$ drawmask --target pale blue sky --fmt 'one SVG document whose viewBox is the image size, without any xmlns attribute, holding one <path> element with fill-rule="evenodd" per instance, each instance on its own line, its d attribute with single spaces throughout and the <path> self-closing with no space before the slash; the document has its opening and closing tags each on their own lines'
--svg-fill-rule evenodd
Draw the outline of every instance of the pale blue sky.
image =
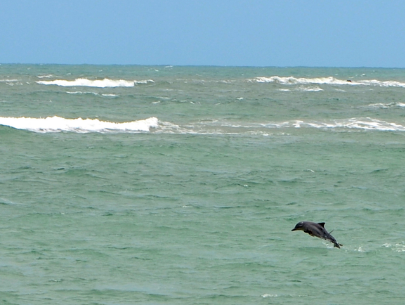
<svg viewBox="0 0 405 305">
<path fill-rule="evenodd" d="M 15 0 L 2 0 L 0 6 L 0 63 L 111 64 L 172 65 L 268 66 L 320 66 L 343 67 L 405 67 L 405 0 L 220 0 Z"/>
</svg>

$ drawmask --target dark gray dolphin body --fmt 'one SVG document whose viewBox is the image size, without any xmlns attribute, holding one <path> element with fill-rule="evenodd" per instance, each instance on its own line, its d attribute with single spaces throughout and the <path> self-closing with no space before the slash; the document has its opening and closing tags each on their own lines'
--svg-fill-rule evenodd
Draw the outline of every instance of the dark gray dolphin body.
<svg viewBox="0 0 405 305">
<path fill-rule="evenodd" d="M 292 231 L 301 230 L 310 235 L 316 237 L 327 240 L 333 243 L 335 247 L 340 248 L 341 244 L 339 244 L 333 236 L 328 232 L 326 230 L 324 227 L 325 223 L 317 223 L 306 221 L 302 221 L 298 223 L 297 223 L 295 227 Z"/>
</svg>

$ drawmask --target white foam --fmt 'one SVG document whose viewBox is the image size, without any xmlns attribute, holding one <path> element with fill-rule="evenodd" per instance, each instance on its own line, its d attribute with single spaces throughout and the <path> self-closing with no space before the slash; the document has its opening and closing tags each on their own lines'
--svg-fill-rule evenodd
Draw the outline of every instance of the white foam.
<svg viewBox="0 0 405 305">
<path fill-rule="evenodd" d="M 276 294 L 262 294 L 264 295 L 260 295 L 264 298 L 269 298 L 278 297 L 278 295 Z"/>
<path fill-rule="evenodd" d="M 20 80 L 14 79 L 0 79 L 0 82 L 17 82 Z"/>
<path fill-rule="evenodd" d="M 104 93 L 100 95 L 99 93 L 95 92 L 90 92 L 74 91 L 66 91 L 67 94 L 76 95 L 82 95 L 89 94 L 98 96 L 107 97 L 117 97 L 120 95 L 108 93 Z"/>
<path fill-rule="evenodd" d="M 267 136 L 270 134 L 288 134 L 288 129 L 299 129 L 312 128 L 327 131 L 327 130 L 346 131 L 384 131 L 405 132 L 405 126 L 397 123 L 384 121 L 371 118 L 356 118 L 329 120 L 325 121 L 309 120 L 293 120 L 277 122 L 255 123 L 241 122 L 237 123 L 225 121 L 208 121 L 192 122 L 185 124 L 177 124 L 169 122 L 160 122 L 157 118 L 153 117 L 143 120 L 127 122 L 113 122 L 101 121 L 97 119 L 68 119 L 55 116 L 44 118 L 8 117 L 0 117 L 0 125 L 9 126 L 18 129 L 26 130 L 43 133 L 50 132 L 61 132 L 61 131 L 82 133 L 95 132 L 149 132 L 153 128 L 155 133 L 168 134 L 235 135 L 260 135 Z"/>
<path fill-rule="evenodd" d="M 405 126 L 399 124 L 387 122 L 375 119 L 369 118 L 352 118 L 348 119 L 343 119 L 335 120 L 327 122 L 307 121 L 302 121 L 298 120 L 289 122 L 285 122 L 280 125 L 280 127 L 287 127 L 292 126 L 296 128 L 301 128 L 310 127 L 320 129 L 354 129 L 367 130 L 390 131 L 405 131 Z"/>
<path fill-rule="evenodd" d="M 83 133 L 94 132 L 148 132 L 152 128 L 158 128 L 158 119 L 154 117 L 148 118 L 149 119 L 121 123 L 101 121 L 97 119 L 84 119 L 80 118 L 74 119 L 70 119 L 54 116 L 55 117 L 39 118 L 13 117 L 0 117 L 0 125 L 9 126 L 18 129 L 26 130 L 43 133 L 50 132 L 59 132 L 63 131 Z"/>
<path fill-rule="evenodd" d="M 301 85 L 316 84 L 320 85 L 324 84 L 329 85 L 348 85 L 355 86 L 361 85 L 368 86 L 391 87 L 401 87 L 405 88 L 405 83 L 396 81 L 383 81 L 372 79 L 374 80 L 345 80 L 339 79 L 332 77 L 308 78 L 298 78 L 290 76 L 288 77 L 273 76 L 269 77 L 256 77 L 250 81 L 261 83 L 276 83 L 284 85 Z"/>
<path fill-rule="evenodd" d="M 51 74 L 47 74 L 49 75 L 38 75 L 37 77 L 42 79 L 43 78 L 50 78 L 54 76 Z"/>
<path fill-rule="evenodd" d="M 208 122 L 201 122 L 197 124 L 185 126 L 170 125 L 166 122 L 164 126 L 172 131 L 179 131 L 188 133 L 198 131 L 198 133 L 210 132 L 211 133 L 238 134 L 242 133 L 257 134 L 266 134 L 268 129 L 312 128 L 326 130 L 358 130 L 381 131 L 405 131 L 405 126 L 396 123 L 384 121 L 367 117 L 368 118 L 358 118 L 340 119 L 323 121 L 309 120 L 293 120 L 281 122 L 255 123 L 231 123 L 224 121 L 220 122 L 216 121 Z"/>
<path fill-rule="evenodd" d="M 295 90 L 293 91 L 308 92 L 314 92 L 323 91 L 323 89 L 317 86 L 300 86 L 292 90 Z M 286 92 L 292 91 L 291 89 L 281 88 L 280 87 L 279 91 Z"/>
<path fill-rule="evenodd" d="M 107 97 L 118 97 L 118 95 L 114 94 L 102 94 L 102 96 Z"/>
<path fill-rule="evenodd" d="M 386 243 L 382 245 L 387 248 L 391 248 L 393 251 L 398 252 L 405 252 L 405 245 L 402 241 L 402 243 L 398 243 L 394 244 Z"/>
<path fill-rule="evenodd" d="M 405 83 L 400 82 L 396 81 L 388 81 L 370 80 L 362 80 L 357 82 L 360 84 L 373 86 L 388 87 L 404 87 L 405 89 Z"/>
<path fill-rule="evenodd" d="M 0 79 L 0 83 L 5 83 L 7 85 L 12 86 L 19 85 L 23 85 L 23 83 L 17 79 Z M 27 84 L 29 84 L 28 81 Z"/>
<path fill-rule="evenodd" d="M 253 80 L 259 83 L 277 83 L 285 85 L 304 84 L 336 84 L 340 85 L 345 84 L 354 84 L 345 80 L 340 80 L 333 77 L 313 78 L 296 78 L 291 76 L 289 77 L 272 76 L 270 77 L 257 77 Z"/>
<path fill-rule="evenodd" d="M 369 104 L 368 107 L 375 108 L 383 109 L 396 108 L 403 108 L 405 107 L 405 103 L 376 103 L 374 104 Z"/>
<path fill-rule="evenodd" d="M 98 93 L 94 92 L 90 92 L 74 91 L 66 91 L 67 94 L 78 95 L 87 94 L 98 95 Z"/>
<path fill-rule="evenodd" d="M 190 123 L 184 125 L 176 124 L 169 122 L 159 122 L 159 127 L 156 131 L 157 133 L 178 134 L 231 135 L 240 135 L 244 134 L 269 136 L 269 134 L 288 134 L 288 129 L 311 128 L 323 130 L 349 131 L 361 130 L 368 131 L 394 131 L 401 132 L 405 131 L 405 126 L 395 123 L 369 118 L 350 118 L 348 119 L 342 119 L 322 121 L 310 120 L 292 120 L 280 122 L 254 123 L 241 122 L 237 123 L 216 120 L 212 121 L 205 121 Z"/>
<path fill-rule="evenodd" d="M 100 88 L 123 87 L 133 87 L 137 84 L 144 84 L 153 83 L 153 80 L 142 80 L 138 81 L 134 80 L 130 81 L 126 80 L 114 80 L 106 78 L 101 80 L 92 80 L 84 78 L 78 78 L 74 80 L 66 80 L 60 79 L 62 80 L 42 81 L 37 81 L 38 84 L 47 85 L 54 85 L 66 87 L 96 87 Z"/>
</svg>

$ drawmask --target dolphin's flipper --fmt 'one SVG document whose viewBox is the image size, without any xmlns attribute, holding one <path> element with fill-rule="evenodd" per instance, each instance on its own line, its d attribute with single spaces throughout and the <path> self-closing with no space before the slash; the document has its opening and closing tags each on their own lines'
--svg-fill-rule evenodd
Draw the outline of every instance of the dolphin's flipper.
<svg viewBox="0 0 405 305">
<path fill-rule="evenodd" d="M 307 229 L 308 230 L 305 230 L 303 231 L 311 236 L 316 237 L 316 236 L 312 231 Z"/>
</svg>

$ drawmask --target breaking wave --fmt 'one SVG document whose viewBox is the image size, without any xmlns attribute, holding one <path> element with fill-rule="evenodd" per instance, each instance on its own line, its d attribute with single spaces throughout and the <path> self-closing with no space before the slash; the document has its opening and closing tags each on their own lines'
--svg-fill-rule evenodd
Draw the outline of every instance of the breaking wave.
<svg viewBox="0 0 405 305">
<path fill-rule="evenodd" d="M 52 117 L 42 118 L 10 117 L 0 117 L 0 125 L 8 126 L 13 128 L 25 130 L 42 133 L 53 132 L 75 132 L 79 133 L 100 132 L 148 132 L 152 128 L 158 128 L 158 119 L 154 117 L 149 118 L 144 120 L 140 120 L 129 122 L 118 123 L 114 122 L 101 121 L 97 119 L 84 119 L 80 118 L 74 119 L 68 119 L 56 116 Z"/>
<path fill-rule="evenodd" d="M 292 120 L 281 122 L 255 123 L 235 123 L 224 121 L 208 121 L 198 122 L 181 125 L 174 124 L 170 122 L 159 122 L 159 127 L 156 132 L 161 133 L 184 134 L 206 134 L 217 135 L 215 134 L 240 135 L 246 134 L 253 135 L 260 135 L 267 136 L 272 133 L 285 134 L 295 129 L 312 128 L 327 131 L 394 131 L 405 132 L 405 126 L 395 123 L 369 118 L 350 118 L 348 119 L 342 119 L 325 121 L 307 120 L 309 121 L 297 120 Z"/>
<path fill-rule="evenodd" d="M 284 122 L 278 125 L 270 124 L 268 125 L 264 124 L 264 126 L 274 127 L 278 128 L 289 127 L 300 128 L 304 128 L 331 129 L 351 129 L 366 130 L 389 131 L 405 131 L 405 126 L 399 124 L 382 121 L 377 119 L 367 118 L 352 118 L 348 119 L 333 120 L 328 122 L 304 121 L 299 120 Z"/>
<path fill-rule="evenodd" d="M 218 120 L 193 122 L 178 124 L 170 122 L 160 121 L 155 117 L 151 117 L 147 119 L 128 122 L 113 122 L 101 121 L 97 119 L 84 119 L 80 118 L 72 119 L 68 119 L 55 116 L 44 118 L 10 117 L 0 117 L 0 125 L 12 127 L 18 129 L 42 133 L 53 132 L 65 132 L 88 133 L 93 132 L 104 133 L 108 132 L 125 133 L 153 132 L 163 134 L 228 135 L 260 135 L 267 136 L 272 133 L 283 134 L 287 134 L 295 129 L 301 129 L 310 128 L 328 131 L 337 131 L 341 132 L 354 131 L 382 131 L 405 132 L 405 126 L 397 123 L 384 121 L 371 118 L 354 118 L 323 121 L 309 120 L 305 121 L 301 120 L 292 120 L 280 122 L 255 123 L 241 122 L 238 123 Z"/>
<path fill-rule="evenodd" d="M 114 80 L 106 78 L 101 80 L 92 80 L 84 78 L 78 78 L 74 80 L 61 80 L 41 81 L 37 81 L 38 84 L 47 85 L 54 85 L 66 87 L 95 87 L 100 88 L 123 87 L 133 87 L 137 84 L 143 84 L 154 83 L 154 80 L 142 80 L 138 81 L 134 80 L 130 81 L 126 80 Z"/>
<path fill-rule="evenodd" d="M 381 109 L 398 108 L 405 108 L 405 103 L 395 102 L 397 103 L 378 103 L 370 104 L 366 107 Z"/>
<path fill-rule="evenodd" d="M 272 77 L 257 77 L 250 80 L 258 83 L 275 83 L 283 85 L 325 85 L 348 85 L 357 86 L 361 85 L 366 86 L 392 87 L 401 87 L 405 88 L 405 83 L 397 81 L 383 81 L 372 79 L 374 80 L 345 80 L 339 79 L 332 77 L 308 78 L 298 78 L 290 76 L 291 77 L 270 76 Z"/>
</svg>

